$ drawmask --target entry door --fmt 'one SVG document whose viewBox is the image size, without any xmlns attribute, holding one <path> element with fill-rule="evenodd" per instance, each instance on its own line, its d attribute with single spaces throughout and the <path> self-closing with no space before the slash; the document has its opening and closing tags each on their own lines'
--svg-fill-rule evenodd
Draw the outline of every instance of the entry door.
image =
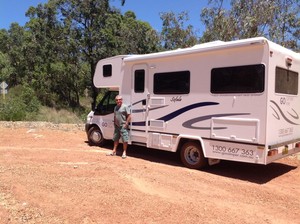
<svg viewBox="0 0 300 224">
<path fill-rule="evenodd" d="M 132 116 L 131 123 L 131 141 L 135 141 L 141 143 L 146 143 L 147 138 L 148 118 L 148 99 L 149 95 L 148 88 L 148 68 L 146 64 L 141 64 L 133 66 L 132 73 L 132 80 L 131 109 Z"/>
</svg>

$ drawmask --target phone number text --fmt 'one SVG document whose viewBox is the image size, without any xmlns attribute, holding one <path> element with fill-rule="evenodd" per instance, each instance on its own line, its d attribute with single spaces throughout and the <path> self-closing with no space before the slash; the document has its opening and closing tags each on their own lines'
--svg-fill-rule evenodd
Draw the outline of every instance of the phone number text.
<svg viewBox="0 0 300 224">
<path fill-rule="evenodd" d="M 212 145 L 212 149 L 214 153 L 222 154 L 223 155 L 227 155 L 243 157 L 248 157 L 252 158 L 254 155 L 254 150 L 251 150 L 242 148 L 232 147 L 228 147 L 220 145 Z"/>
</svg>

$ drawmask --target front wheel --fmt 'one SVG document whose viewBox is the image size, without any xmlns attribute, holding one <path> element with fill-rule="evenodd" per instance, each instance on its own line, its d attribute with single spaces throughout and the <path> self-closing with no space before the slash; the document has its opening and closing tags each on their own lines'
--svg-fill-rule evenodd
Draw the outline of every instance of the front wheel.
<svg viewBox="0 0 300 224">
<path fill-rule="evenodd" d="M 88 132 L 88 140 L 90 145 L 103 146 L 105 142 L 105 141 L 101 132 L 99 128 L 94 126 L 93 128 L 92 126 Z"/>
<path fill-rule="evenodd" d="M 201 147 L 199 143 L 195 142 L 186 142 L 182 147 L 180 153 L 181 160 L 184 165 L 189 168 L 194 169 L 198 169 L 203 168 L 208 165 L 207 160 L 206 158 L 205 158 Z"/>
</svg>

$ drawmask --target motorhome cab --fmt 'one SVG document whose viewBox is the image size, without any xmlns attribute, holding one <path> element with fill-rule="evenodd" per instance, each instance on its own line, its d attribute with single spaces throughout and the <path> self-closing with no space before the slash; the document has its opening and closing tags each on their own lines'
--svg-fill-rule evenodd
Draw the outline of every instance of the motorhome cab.
<svg viewBox="0 0 300 224">
<path fill-rule="evenodd" d="M 123 96 L 123 102 L 130 106 L 132 115 L 129 144 L 140 145 L 150 148 L 180 153 L 183 164 L 190 168 L 199 168 L 216 163 L 220 160 L 228 160 L 261 164 L 268 164 L 283 157 L 300 152 L 300 103 L 299 88 L 300 54 L 294 52 L 276 44 L 262 37 L 228 42 L 219 41 L 197 45 L 189 48 L 142 55 L 123 55 L 105 59 L 98 62 L 93 82 L 96 87 L 105 88 L 109 90 L 95 110 L 89 113 L 86 126 L 89 143 L 101 145 L 105 139 L 112 139 L 113 129 L 113 109 L 115 105 L 114 97 L 119 93 Z"/>
</svg>

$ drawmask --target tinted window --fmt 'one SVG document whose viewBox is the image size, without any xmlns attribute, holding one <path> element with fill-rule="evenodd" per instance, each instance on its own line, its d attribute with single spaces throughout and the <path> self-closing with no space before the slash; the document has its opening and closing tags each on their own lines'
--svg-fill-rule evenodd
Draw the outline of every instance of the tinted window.
<svg viewBox="0 0 300 224">
<path fill-rule="evenodd" d="M 106 77 L 112 76 L 112 65 L 110 64 L 106 65 L 104 65 L 103 68 L 103 76 Z"/>
<path fill-rule="evenodd" d="M 179 71 L 177 72 L 156 73 L 154 75 L 154 93 L 157 94 L 188 94 L 190 91 L 190 72 L 188 71 Z"/>
<path fill-rule="evenodd" d="M 110 114 L 114 112 L 114 108 L 116 105 L 115 98 L 118 94 L 118 92 L 116 91 L 108 91 L 104 96 L 100 102 L 97 106 L 97 107 L 94 114 L 97 115 L 105 115 Z"/>
<path fill-rule="evenodd" d="M 214 93 L 259 93 L 264 91 L 265 70 L 265 66 L 261 64 L 256 65 L 238 66 L 232 67 L 214 68 L 211 72 L 211 92 Z"/>
<path fill-rule="evenodd" d="M 144 92 L 145 82 L 145 70 L 136 70 L 134 74 L 134 91 L 137 93 L 142 93 Z"/>
<path fill-rule="evenodd" d="M 275 92 L 278 93 L 286 94 L 297 95 L 298 93 L 298 73 L 285 69 L 277 67 L 276 68 L 275 89 Z"/>
</svg>

